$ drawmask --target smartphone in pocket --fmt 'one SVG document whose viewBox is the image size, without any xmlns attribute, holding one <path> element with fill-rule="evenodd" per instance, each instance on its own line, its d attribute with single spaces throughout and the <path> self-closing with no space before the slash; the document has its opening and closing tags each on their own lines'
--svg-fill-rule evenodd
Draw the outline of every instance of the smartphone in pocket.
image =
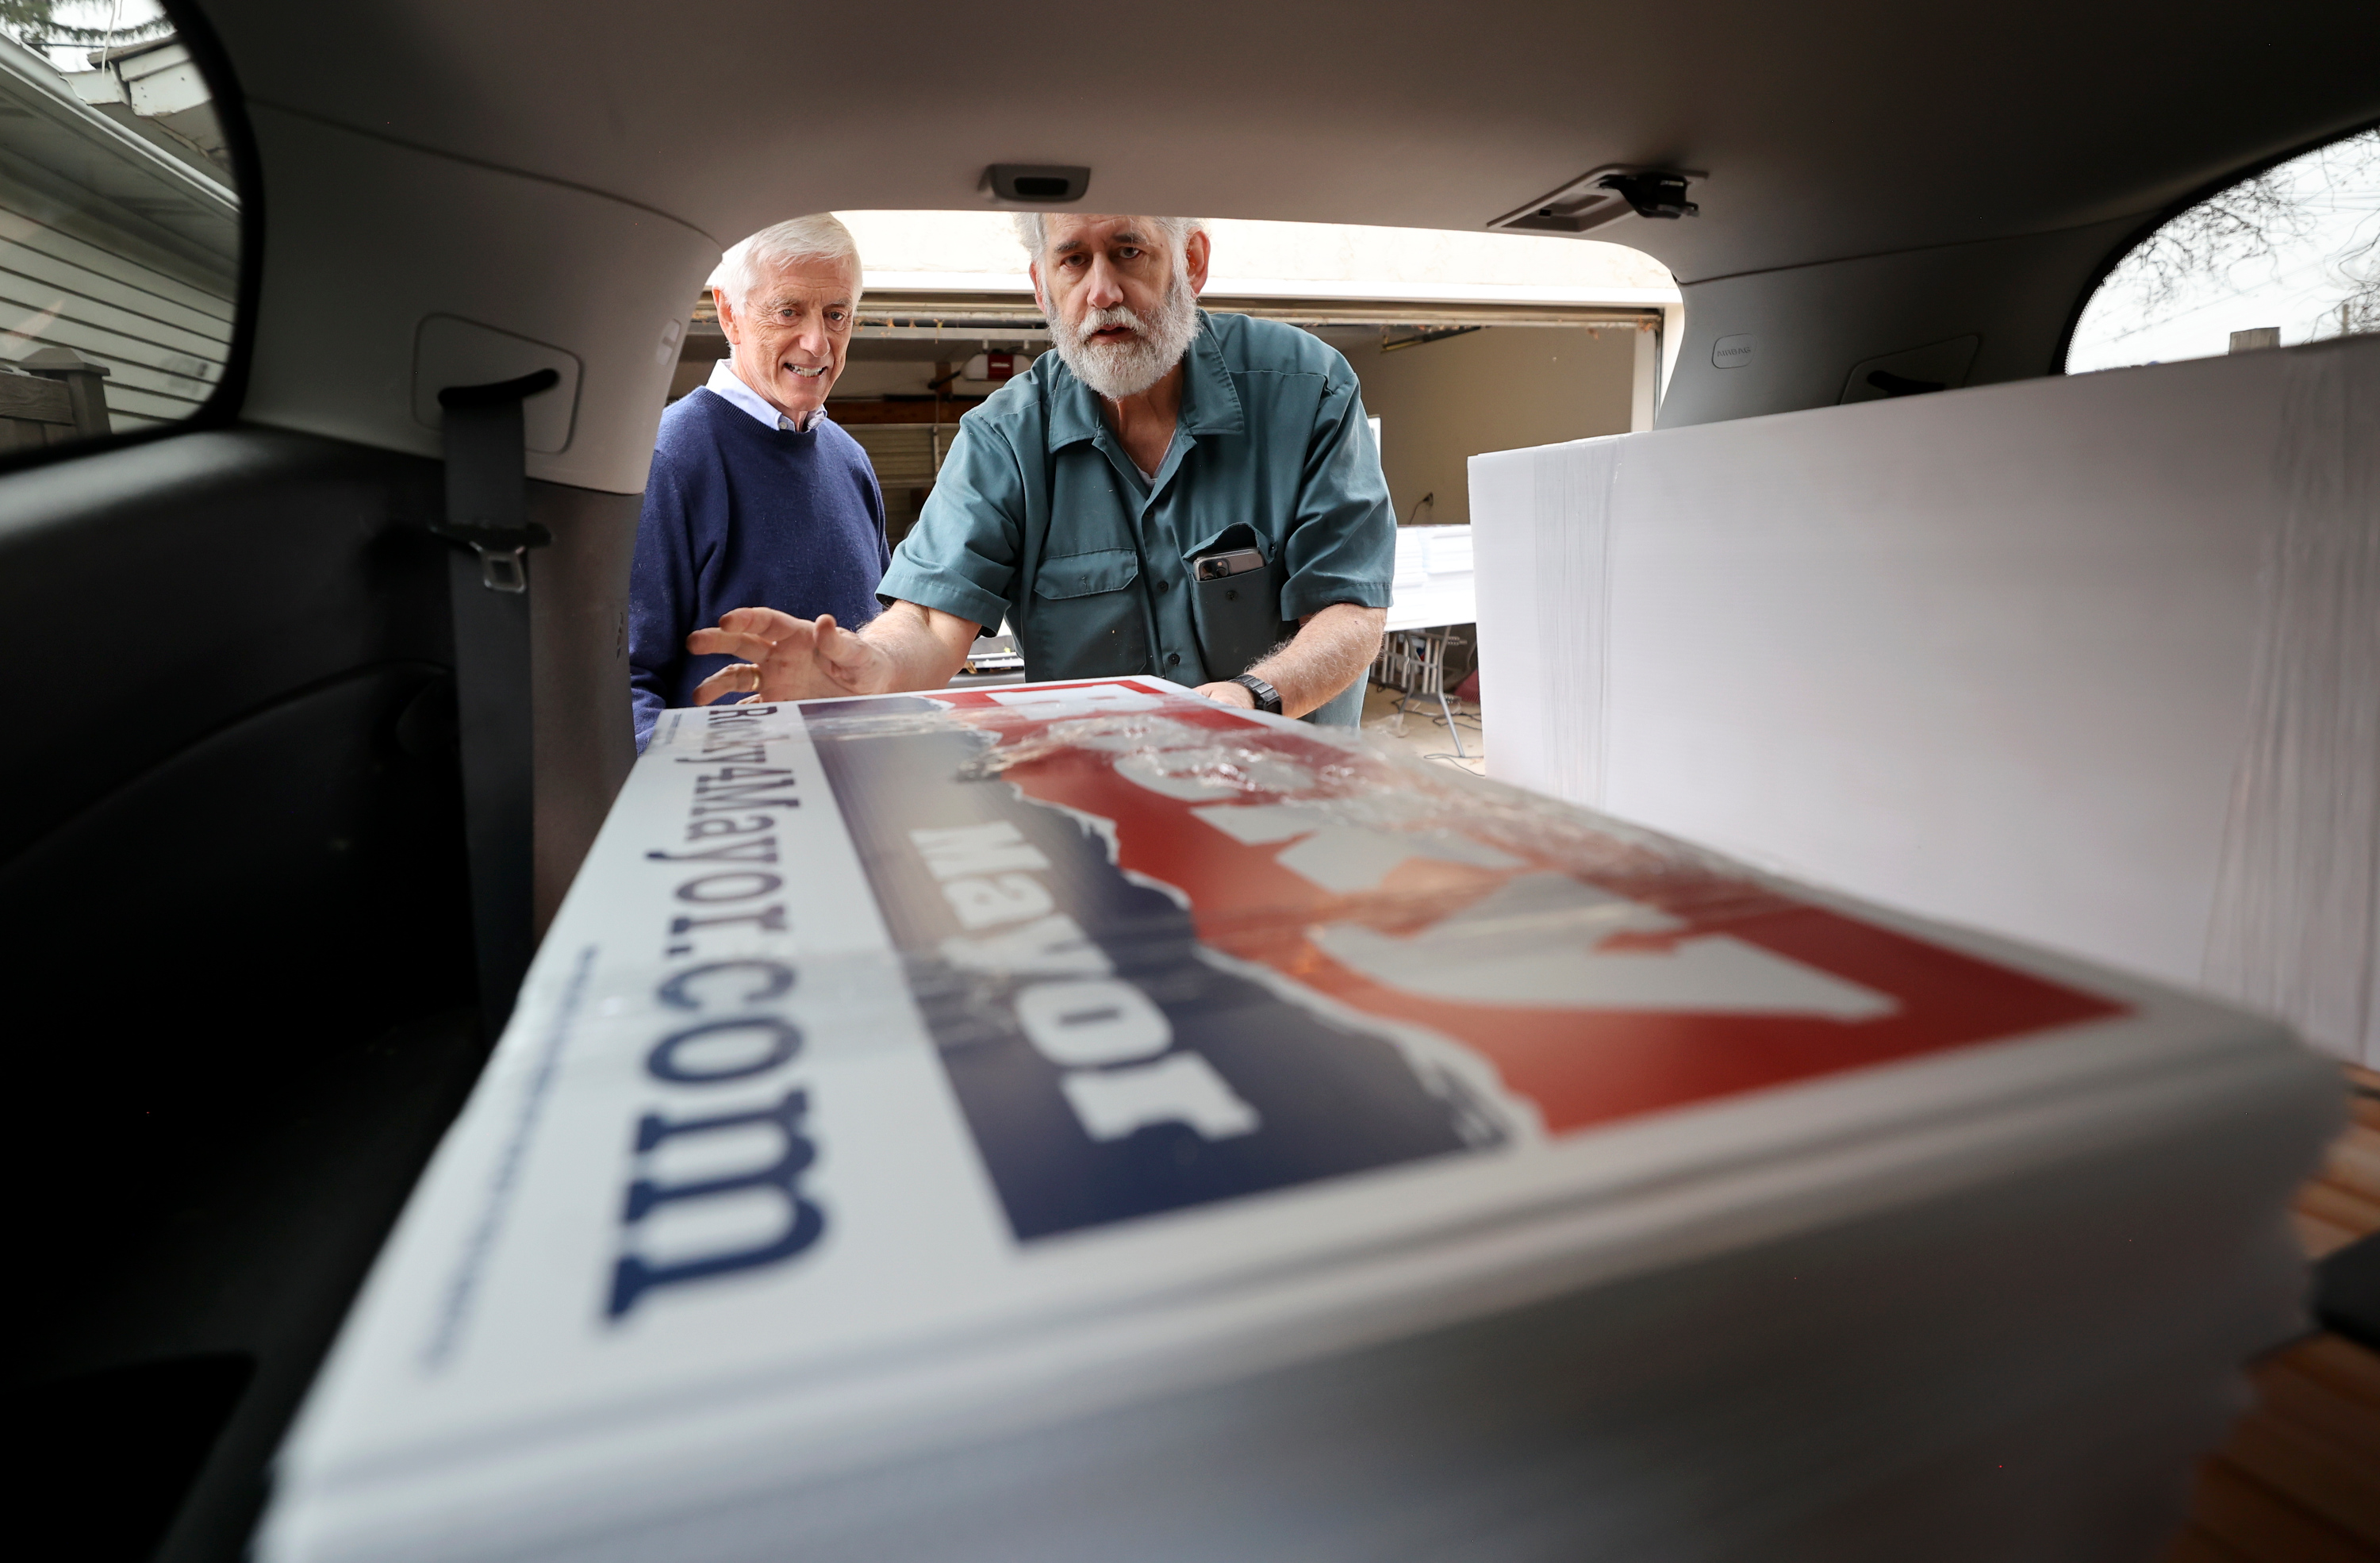
<svg viewBox="0 0 2380 1563">
<path fill-rule="evenodd" d="M 1255 549 L 1239 549 L 1197 556 L 1191 561 L 1193 579 L 1200 582 L 1224 578 L 1264 569 L 1266 560 Z"/>
<path fill-rule="evenodd" d="M 1223 680 L 1245 671 L 1283 637 L 1278 615 L 1279 590 L 1263 554 L 1256 548 L 1232 548 L 1196 555 L 1189 560 L 1194 593 L 1194 620 L 1208 677 Z"/>
</svg>

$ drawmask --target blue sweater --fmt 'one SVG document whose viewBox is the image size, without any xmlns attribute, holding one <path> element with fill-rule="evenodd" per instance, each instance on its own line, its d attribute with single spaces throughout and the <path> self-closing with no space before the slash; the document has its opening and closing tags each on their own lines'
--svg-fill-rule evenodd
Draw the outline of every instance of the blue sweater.
<svg viewBox="0 0 2380 1563">
<path fill-rule="evenodd" d="M 826 419 L 804 433 L 771 429 L 707 389 L 697 389 L 664 411 L 640 517 L 630 587 L 628 637 L 636 742 L 641 753 L 662 709 L 690 705 L 695 685 L 734 659 L 693 656 L 684 648 L 686 636 L 739 606 L 771 607 L 807 619 L 832 612 L 838 624 L 856 629 L 878 614 L 876 589 L 889 562 L 882 502 L 869 460 L 851 435 Z"/>
</svg>

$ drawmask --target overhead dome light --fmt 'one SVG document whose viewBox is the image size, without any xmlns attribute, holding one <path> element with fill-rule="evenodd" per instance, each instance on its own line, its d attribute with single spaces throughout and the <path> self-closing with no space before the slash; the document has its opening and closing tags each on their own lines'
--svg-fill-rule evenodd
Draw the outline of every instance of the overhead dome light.
<svg viewBox="0 0 2380 1563">
<path fill-rule="evenodd" d="M 1068 204 L 1079 200 L 1087 193 L 1090 176 L 1089 168 L 1051 165 L 997 164 L 987 167 L 981 187 L 996 200 L 1027 205 Z"/>
<path fill-rule="evenodd" d="M 1698 214 L 1698 204 L 1687 199 L 1691 182 L 1707 179 L 1703 172 L 1637 165 L 1602 165 L 1488 224 L 1491 229 L 1572 235 L 1587 232 L 1631 214 L 1655 219 L 1673 219 Z"/>
</svg>

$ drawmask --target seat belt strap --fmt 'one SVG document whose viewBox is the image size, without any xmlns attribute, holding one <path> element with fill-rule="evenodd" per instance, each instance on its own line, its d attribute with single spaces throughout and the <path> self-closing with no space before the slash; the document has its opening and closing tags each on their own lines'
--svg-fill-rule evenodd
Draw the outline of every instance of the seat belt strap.
<svg viewBox="0 0 2380 1563">
<path fill-rule="evenodd" d="M 510 1014 L 533 949 L 534 784 L 528 551 L 551 542 L 549 530 L 528 520 L 522 400 L 559 382 L 551 369 L 507 382 L 442 389 L 445 515 L 431 529 L 456 545 L 449 567 L 464 814 L 480 1008 L 488 1041 L 493 1043 Z"/>
</svg>

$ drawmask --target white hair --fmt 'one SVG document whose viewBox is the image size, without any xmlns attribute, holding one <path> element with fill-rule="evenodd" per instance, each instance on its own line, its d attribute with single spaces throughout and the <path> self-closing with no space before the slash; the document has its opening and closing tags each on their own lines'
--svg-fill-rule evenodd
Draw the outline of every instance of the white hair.
<svg viewBox="0 0 2380 1563">
<path fill-rule="evenodd" d="M 853 304 L 857 303 L 862 273 L 859 252 L 850 231 L 831 213 L 815 213 L 786 220 L 758 231 L 727 249 L 704 285 L 726 292 L 732 302 L 741 303 L 761 284 L 763 273 L 809 260 L 828 260 L 847 265 L 853 277 Z"/>
<path fill-rule="evenodd" d="M 1037 262 L 1044 256 L 1048 240 L 1044 212 L 1019 212 L 1013 217 L 1018 240 Z M 1179 262 L 1190 236 L 1206 229 L 1202 219 L 1158 216 L 1149 218 L 1165 236 Z"/>
</svg>

